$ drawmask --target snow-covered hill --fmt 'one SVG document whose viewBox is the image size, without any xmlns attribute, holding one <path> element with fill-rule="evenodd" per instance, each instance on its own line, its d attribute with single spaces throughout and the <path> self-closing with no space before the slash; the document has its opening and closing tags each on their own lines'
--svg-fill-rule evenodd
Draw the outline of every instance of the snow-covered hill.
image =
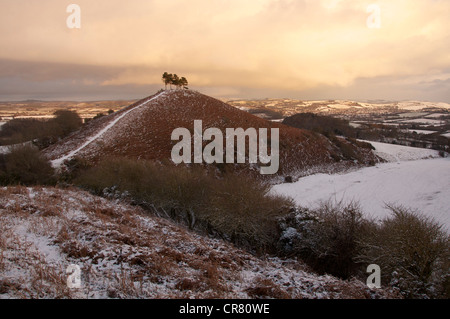
<svg viewBox="0 0 450 319">
<path fill-rule="evenodd" d="M 386 217 L 391 212 L 386 208 L 386 204 L 400 205 L 417 210 L 441 223 L 450 233 L 450 158 L 439 158 L 437 151 L 387 144 L 370 142 L 375 146 L 377 155 L 388 161 L 389 163 L 378 164 L 374 167 L 363 168 L 343 174 L 330 175 L 326 174 L 318 174 L 301 178 L 297 183 L 276 185 L 271 189 L 274 193 L 286 195 L 292 197 L 298 205 L 310 207 L 317 207 L 321 202 L 330 200 L 347 202 L 354 201 L 360 202 L 363 211 L 369 216 L 379 219 Z"/>
</svg>

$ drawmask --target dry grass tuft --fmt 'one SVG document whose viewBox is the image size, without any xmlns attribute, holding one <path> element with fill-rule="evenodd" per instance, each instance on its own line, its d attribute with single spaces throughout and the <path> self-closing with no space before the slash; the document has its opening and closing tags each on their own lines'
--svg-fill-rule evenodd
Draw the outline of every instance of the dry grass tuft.
<svg viewBox="0 0 450 319">
<path fill-rule="evenodd" d="M 257 277 L 254 281 L 254 285 L 246 290 L 251 297 L 259 299 L 268 299 L 266 298 L 275 299 L 289 299 L 293 297 L 289 294 L 282 288 L 271 280 L 267 278 Z"/>
</svg>

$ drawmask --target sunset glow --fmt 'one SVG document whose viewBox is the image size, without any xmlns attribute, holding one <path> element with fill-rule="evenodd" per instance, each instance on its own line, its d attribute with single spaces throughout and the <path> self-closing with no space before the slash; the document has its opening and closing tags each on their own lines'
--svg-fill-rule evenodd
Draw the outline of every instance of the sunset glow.
<svg viewBox="0 0 450 319">
<path fill-rule="evenodd" d="M 363 99 L 424 100 L 450 102 L 450 1 L 440 0 L 241 0 L 132 0 L 128 1 L 108 0 L 75 0 L 81 9 L 81 28 L 69 29 L 65 22 L 70 14 L 65 11 L 70 2 L 55 0 L 0 0 L 0 26 L 2 43 L 0 53 L 0 100 L 33 98 L 48 99 L 140 98 L 163 86 L 160 75 L 165 71 L 186 74 L 192 88 L 217 97 L 242 97 L 246 98 L 290 97 L 302 99 Z M 373 13 L 366 11 L 372 3 L 380 9 L 380 28 L 371 28 L 367 21 Z"/>
</svg>

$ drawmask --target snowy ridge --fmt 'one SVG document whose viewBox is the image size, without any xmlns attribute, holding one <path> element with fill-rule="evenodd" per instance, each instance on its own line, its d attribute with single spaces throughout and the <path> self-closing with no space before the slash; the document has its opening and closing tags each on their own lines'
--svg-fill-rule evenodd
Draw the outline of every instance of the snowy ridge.
<svg viewBox="0 0 450 319">
<path fill-rule="evenodd" d="M 60 167 L 62 163 L 66 160 L 71 158 L 94 141 L 98 139 L 115 125 L 123 118 L 133 111 L 142 107 L 143 106 L 165 94 L 165 91 L 152 98 L 136 106 L 125 112 L 110 122 L 107 126 L 102 129 L 96 134 L 92 136 L 83 144 L 79 147 L 72 151 L 68 154 L 60 158 L 51 161 L 53 167 Z"/>
</svg>

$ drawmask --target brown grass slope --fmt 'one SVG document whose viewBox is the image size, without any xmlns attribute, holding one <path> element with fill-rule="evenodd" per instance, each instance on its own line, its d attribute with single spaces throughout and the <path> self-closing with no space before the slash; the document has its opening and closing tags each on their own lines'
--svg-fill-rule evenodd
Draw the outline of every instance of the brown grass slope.
<svg viewBox="0 0 450 319">
<path fill-rule="evenodd" d="M 52 160 L 60 158 L 84 143 L 91 137 L 95 135 L 124 112 L 131 111 L 101 136 L 81 150 L 76 155 L 84 158 L 94 163 L 106 157 L 126 156 L 124 157 L 154 160 L 161 160 L 170 159 L 171 149 L 177 142 L 171 140 L 172 130 L 182 127 L 190 129 L 193 133 L 194 120 L 203 120 L 203 130 L 212 127 L 220 128 L 224 134 L 226 128 L 280 128 L 280 174 L 286 175 L 342 161 L 346 159 L 341 150 L 324 136 L 308 131 L 294 128 L 278 123 L 270 122 L 240 110 L 214 98 L 192 91 L 178 91 L 166 91 L 139 101 L 120 111 L 90 123 L 81 130 L 46 150 L 45 154 Z M 355 145 L 346 142 L 354 154 L 361 154 L 355 160 L 343 162 L 352 164 L 366 164 L 376 159 L 369 150 L 360 148 Z"/>
<path fill-rule="evenodd" d="M 388 298 L 395 297 L 384 289 L 372 290 L 357 280 L 343 281 L 330 276 L 320 276 L 310 272 L 305 265 L 294 260 L 282 260 L 277 258 L 261 259 L 220 240 L 203 237 L 169 221 L 153 216 L 141 209 L 122 202 L 108 200 L 74 189 L 9 187 L 0 189 L 0 299 L 17 298 L 267 298 Z M 81 289 L 68 289 L 66 268 L 71 264 L 79 266 L 81 271 Z"/>
</svg>

